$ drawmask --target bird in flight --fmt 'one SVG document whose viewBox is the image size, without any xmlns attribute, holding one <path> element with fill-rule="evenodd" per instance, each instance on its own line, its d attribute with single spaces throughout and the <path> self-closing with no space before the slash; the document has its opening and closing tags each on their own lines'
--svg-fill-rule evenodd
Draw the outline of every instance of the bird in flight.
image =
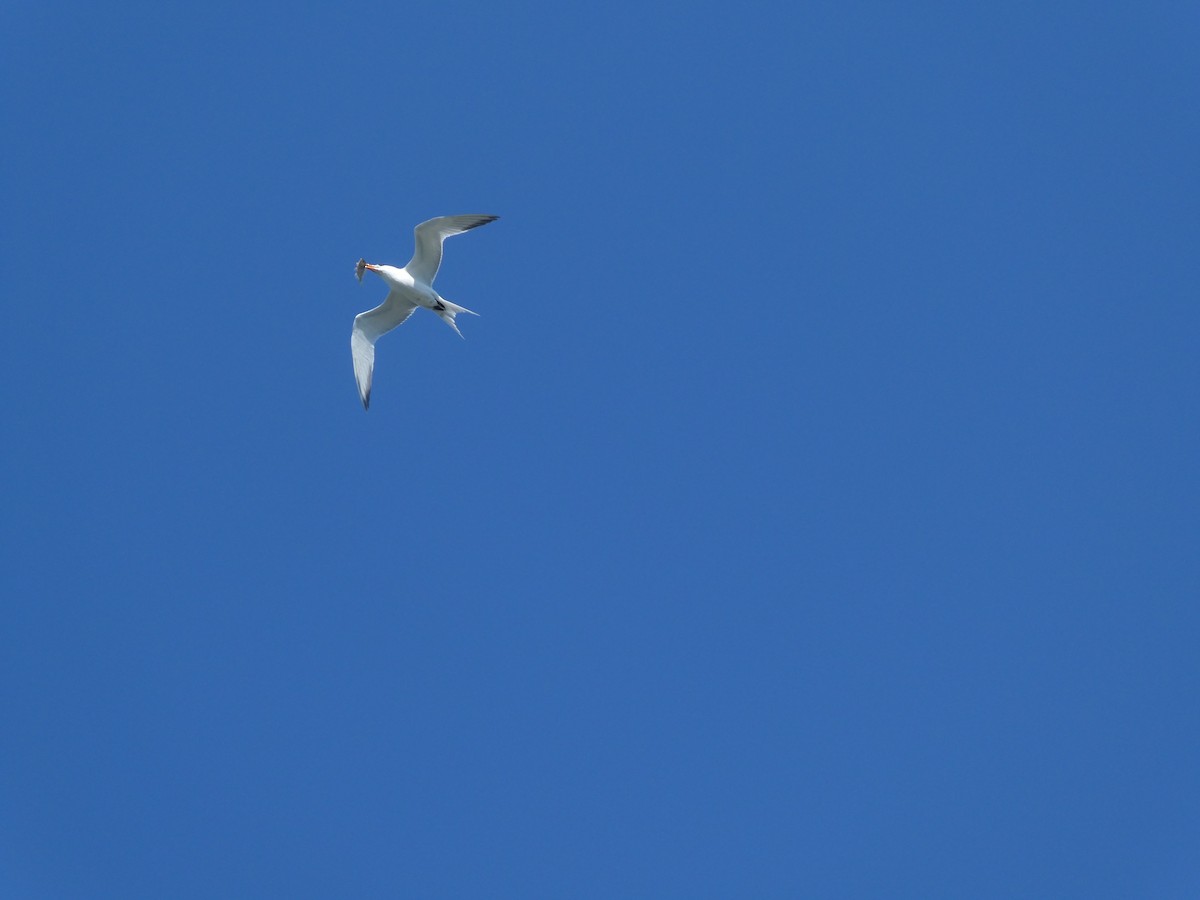
<svg viewBox="0 0 1200 900">
<path fill-rule="evenodd" d="M 367 263 L 363 258 L 357 262 L 355 273 L 361 283 L 365 271 L 372 271 L 384 281 L 389 291 L 382 304 L 355 317 L 351 340 L 354 373 L 364 409 L 369 409 L 376 339 L 405 322 L 419 305 L 433 311 L 462 337 L 455 320 L 457 313 L 479 314 L 444 299 L 431 287 L 441 264 L 443 239 L 495 221 L 498 217 L 489 215 L 458 215 L 434 218 L 415 226 L 415 253 L 405 268 Z"/>
</svg>

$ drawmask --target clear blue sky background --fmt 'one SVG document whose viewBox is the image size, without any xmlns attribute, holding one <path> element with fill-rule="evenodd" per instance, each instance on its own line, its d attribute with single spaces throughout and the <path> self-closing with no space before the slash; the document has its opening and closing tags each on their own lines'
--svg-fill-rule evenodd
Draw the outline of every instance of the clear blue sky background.
<svg viewBox="0 0 1200 900">
<path fill-rule="evenodd" d="M 835 3 L 6 4 L 0 18 L 3 113 L 3 617 L 0 638 L 0 892 L 9 897 L 654 896 L 1196 896 L 1200 889 L 1200 363 L 1200 67 L 1195 3 Z M 448 243 L 439 290 L 483 315 L 464 321 L 465 343 L 426 312 L 381 340 L 371 412 L 356 397 L 348 343 L 352 316 L 382 300 L 379 281 L 354 282 L 354 260 L 406 263 L 417 221 L 475 211 L 503 218 Z"/>
</svg>

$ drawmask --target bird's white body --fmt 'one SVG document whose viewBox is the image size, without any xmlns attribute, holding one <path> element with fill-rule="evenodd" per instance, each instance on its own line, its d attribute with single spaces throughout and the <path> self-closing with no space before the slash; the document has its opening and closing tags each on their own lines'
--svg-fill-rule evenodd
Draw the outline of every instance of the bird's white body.
<svg viewBox="0 0 1200 900">
<path fill-rule="evenodd" d="M 373 377 L 375 342 L 379 337 L 403 323 L 419 305 L 436 313 L 462 337 L 454 318 L 459 313 L 477 314 L 440 296 L 431 286 L 440 265 L 444 238 L 496 220 L 495 216 L 464 215 L 434 218 L 415 227 L 415 252 L 408 265 L 402 268 L 385 265 L 372 265 L 360 260 L 355 272 L 360 281 L 364 272 L 368 270 L 378 274 L 390 291 L 381 306 L 355 316 L 351 345 L 356 380 L 364 409 L 368 408 Z"/>
</svg>

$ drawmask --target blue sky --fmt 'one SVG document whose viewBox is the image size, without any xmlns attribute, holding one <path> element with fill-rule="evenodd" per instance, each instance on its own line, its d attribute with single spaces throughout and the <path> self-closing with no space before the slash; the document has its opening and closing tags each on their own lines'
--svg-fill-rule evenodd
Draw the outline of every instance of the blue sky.
<svg viewBox="0 0 1200 900">
<path fill-rule="evenodd" d="M 1200 887 L 1200 589 L 1199 266 L 1200 18 L 1190 3 L 597 5 L 462 3 L 429 5 L 8 4 L 0 15 L 3 116 L 3 615 L 0 642 L 0 893 L 19 897 L 410 896 L 1195 896 Z M 379 281 L 354 282 L 354 260 L 406 263 L 417 221 L 457 212 L 497 214 L 501 221 L 449 241 L 438 290 L 482 315 L 463 322 L 466 342 L 423 312 L 380 341 L 370 413 L 357 399 L 348 345 L 352 316 L 383 299 Z"/>
</svg>

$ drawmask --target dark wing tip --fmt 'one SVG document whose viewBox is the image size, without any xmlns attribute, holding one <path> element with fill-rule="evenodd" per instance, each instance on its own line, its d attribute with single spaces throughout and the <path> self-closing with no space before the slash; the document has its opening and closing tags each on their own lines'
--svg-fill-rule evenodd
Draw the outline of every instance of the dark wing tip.
<svg viewBox="0 0 1200 900">
<path fill-rule="evenodd" d="M 500 216 L 488 215 L 483 215 L 466 227 L 467 230 L 487 224 L 498 219 Z"/>
<path fill-rule="evenodd" d="M 368 389 L 366 393 L 362 395 L 361 399 L 365 410 L 369 410 L 370 394 L 370 389 Z"/>
</svg>

